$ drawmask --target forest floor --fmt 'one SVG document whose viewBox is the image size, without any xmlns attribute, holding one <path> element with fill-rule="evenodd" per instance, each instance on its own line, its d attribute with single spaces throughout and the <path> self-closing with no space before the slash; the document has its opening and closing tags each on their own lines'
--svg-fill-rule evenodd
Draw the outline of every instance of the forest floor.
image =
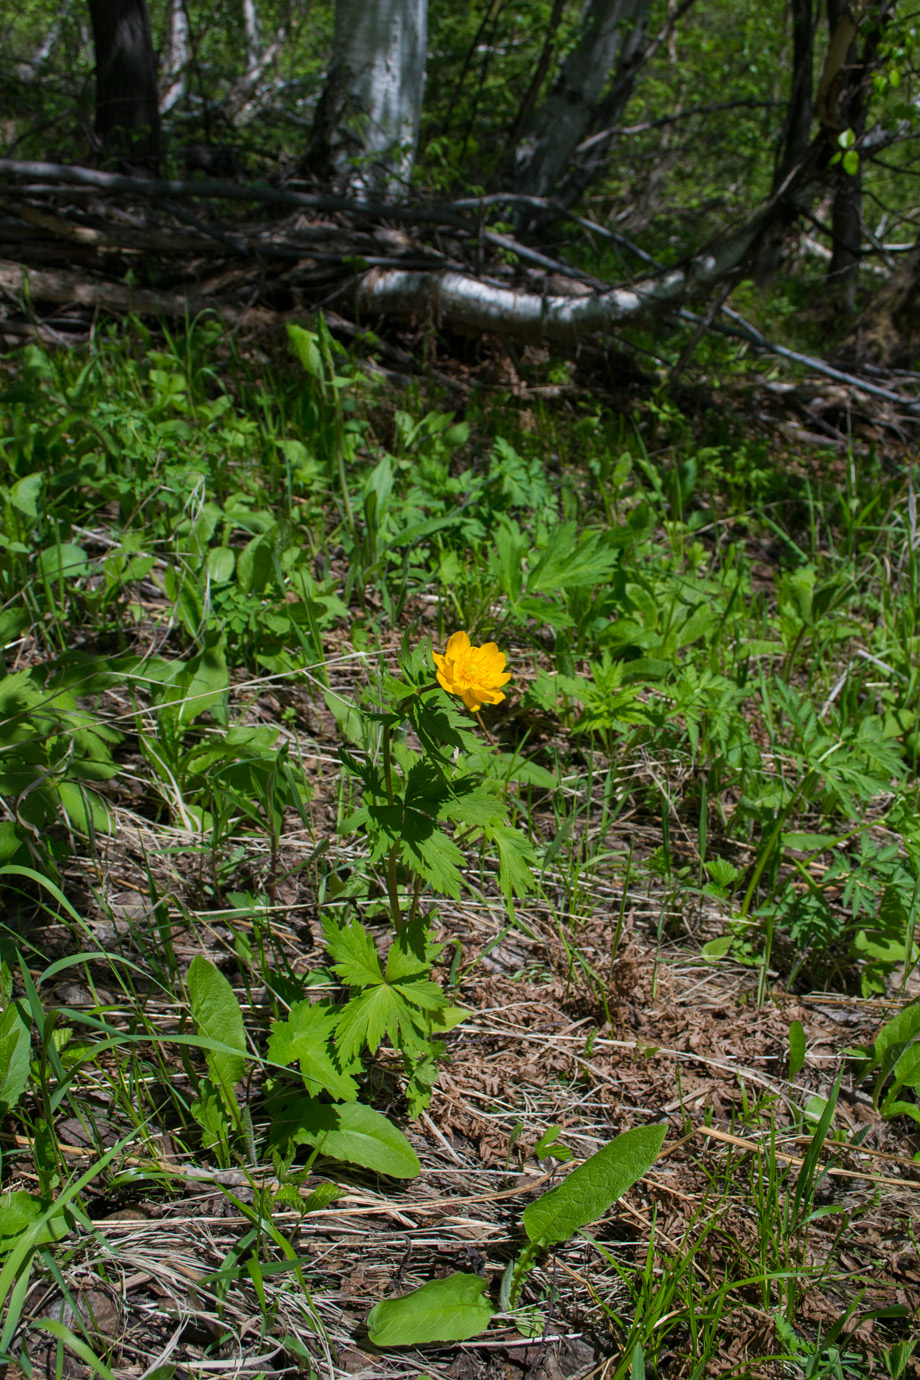
<svg viewBox="0 0 920 1380">
<path fill-rule="evenodd" d="M 617 1380 L 621 1377 L 920 1375 L 913 1351 L 920 1306 L 920 1128 L 909 1070 L 896 1108 L 859 1063 L 887 1023 L 920 997 L 913 929 L 917 910 L 914 524 L 908 463 L 855 440 L 846 455 L 783 449 L 775 437 L 708 436 L 660 400 L 634 423 L 585 400 L 435 404 L 416 388 L 395 399 L 315 336 L 315 375 L 297 378 L 260 350 L 239 353 L 218 334 L 157 344 L 128 333 L 62 359 L 34 347 L 6 359 L 3 725 L 4 1004 L 17 999 L 33 1025 L 31 1066 L 17 1098 L 4 1091 L 2 1374 L 123 1377 L 324 1376 Z M 347 904 L 382 948 L 384 882 L 348 812 L 357 799 L 341 754 L 375 751 L 362 716 L 408 646 L 441 645 L 457 626 L 499 640 L 513 678 L 480 730 L 503 759 L 534 764 L 507 787 L 509 807 L 539 858 L 535 889 L 509 903 L 485 849 L 469 846 L 464 891 L 429 908 L 434 938 L 447 945 L 432 975 L 469 1014 L 450 1034 L 429 1106 L 410 1117 L 400 1056 L 384 1042 L 365 1062 L 361 1097 L 401 1128 L 420 1161 L 416 1177 L 397 1179 L 329 1158 L 286 1160 L 271 1142 L 261 1059 L 272 1022 L 303 997 L 341 993 L 326 956 L 328 914 Z M 666 1125 L 658 1161 L 599 1221 L 539 1257 L 516 1308 L 499 1307 L 502 1274 L 520 1249 L 525 1205 L 631 1126 Z M 239 1097 L 250 1118 L 236 1136 L 208 1129 L 199 1110 L 206 1062 L 187 997 L 190 964 L 203 955 L 231 984 L 254 1059 Z M 483 1275 L 497 1313 L 482 1335 L 444 1345 L 375 1347 L 367 1334 L 371 1305 L 455 1272 Z M 260 741 L 275 773 L 248 817 L 229 789 L 245 743 Z M 498 527 L 527 534 L 523 587 L 503 583 L 493 555 Z M 534 554 L 561 542 L 558 585 L 539 587 Z M 585 534 L 619 532 L 614 560 Z M 342 411 L 332 363 L 357 401 Z M 16 1254 L 41 1212 L 49 1225 Z"/>
</svg>

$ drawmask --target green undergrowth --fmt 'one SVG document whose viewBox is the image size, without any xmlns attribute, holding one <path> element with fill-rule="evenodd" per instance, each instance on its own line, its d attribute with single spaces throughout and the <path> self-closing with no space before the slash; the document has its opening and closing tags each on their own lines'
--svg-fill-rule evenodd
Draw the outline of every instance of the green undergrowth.
<svg viewBox="0 0 920 1380">
<path fill-rule="evenodd" d="M 89 1184 L 177 1191 L 158 1145 L 167 1131 L 182 1160 L 248 1174 L 250 1197 L 232 1199 L 250 1225 L 225 1268 L 260 1285 L 260 1270 L 285 1260 L 309 1299 L 309 1280 L 278 1213 L 326 1208 L 343 1191 L 334 1176 L 312 1184 L 317 1160 L 411 1181 L 420 1162 L 399 1123 L 426 1112 L 450 1032 L 464 1021 L 463 979 L 475 966 L 443 921 L 451 903 L 491 905 L 503 936 L 527 929 L 527 902 L 551 913 L 573 978 L 603 1010 L 606 983 L 579 948 L 595 878 L 619 888 L 608 937 L 614 965 L 630 889 L 653 891 L 676 939 L 711 963 L 747 967 L 755 1002 L 769 1002 L 773 985 L 892 996 L 905 991 L 917 960 L 920 898 L 918 532 L 912 470 L 863 447 L 805 462 L 719 418 L 692 422 L 662 393 L 628 416 L 581 404 L 574 410 L 474 393 L 461 410 L 421 387 L 395 395 L 361 368 L 372 337 L 347 354 L 320 320 L 274 349 L 243 348 L 206 318 L 180 336 L 154 336 L 136 321 L 66 355 L 31 346 L 3 361 L 0 448 L 0 867 L 11 914 L 2 939 L 1 1108 L 28 1145 L 36 1187 L 16 1189 L 0 1209 L 6 1311 L 0 1354 L 22 1357 L 33 1326 L 23 1308 L 30 1271 L 54 1271 L 59 1243 L 91 1228 Z M 793 1325 L 809 1179 L 759 1204 L 784 1232 L 733 1281 L 709 1280 L 700 1304 L 694 1247 L 662 1273 L 629 1276 L 605 1312 L 634 1376 L 694 1309 L 701 1319 L 693 1347 L 714 1346 L 723 1311 L 752 1290 L 802 1374 L 822 1374 Z M 637 1160 L 613 1141 L 580 1169 L 588 1198 L 538 1199 L 521 1218 L 530 1241 L 507 1264 L 499 1305 L 520 1321 L 533 1259 L 594 1221 L 649 1165 L 661 1144 L 653 1131 Z M 374 1313 L 370 1335 L 381 1347 L 470 1336 L 490 1322 L 478 1277 L 459 1273 L 413 1304 Z M 500 704 L 473 715 L 435 679 L 432 656 L 458 628 L 502 650 L 513 677 Z M 884 1114 L 918 1121 L 915 1021 L 860 1056 Z M 90 1128 L 103 1104 L 116 1139 L 100 1137 L 90 1178 L 72 1173 L 54 1128 L 64 1114 Z M 307 963 L 283 934 L 286 897 L 303 885 L 318 918 Z M 140 909 L 119 921 L 108 896 L 120 848 L 142 881 Z M 113 1373 L 75 1312 L 57 1340 Z M 92 1000 L 69 1012 L 49 995 L 63 977 L 88 987 Z M 167 891 L 158 868 L 167 857 L 184 889 Z M 101 944 L 88 913 L 108 917 L 110 940 Z M 562 1227 L 541 1219 L 560 1200 Z"/>
</svg>

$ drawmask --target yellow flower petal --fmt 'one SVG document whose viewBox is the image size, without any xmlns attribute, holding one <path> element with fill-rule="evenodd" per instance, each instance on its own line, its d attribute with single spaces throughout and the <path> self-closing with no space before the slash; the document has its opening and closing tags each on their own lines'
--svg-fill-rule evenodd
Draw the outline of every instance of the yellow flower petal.
<svg viewBox="0 0 920 1380">
<path fill-rule="evenodd" d="M 458 631 L 449 638 L 444 654 L 432 653 L 438 683 L 447 692 L 458 696 L 473 713 L 486 704 L 498 704 L 506 697 L 499 688 L 511 679 L 511 672 L 505 672 L 506 657 L 493 641 L 480 647 L 473 647 L 466 632 Z"/>
<path fill-rule="evenodd" d="M 464 653 L 469 652 L 471 648 L 470 639 L 465 631 L 458 631 L 452 635 L 448 641 L 446 649 L 446 658 L 455 660 Z"/>
</svg>

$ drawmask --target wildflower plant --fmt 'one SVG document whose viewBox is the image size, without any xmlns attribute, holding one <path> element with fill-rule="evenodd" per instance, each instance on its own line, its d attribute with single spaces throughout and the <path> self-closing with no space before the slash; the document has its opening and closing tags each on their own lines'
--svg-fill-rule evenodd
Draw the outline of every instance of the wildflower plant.
<svg viewBox="0 0 920 1380">
<path fill-rule="evenodd" d="M 481 873 L 495 872 L 507 906 L 534 889 L 535 854 L 530 840 L 509 822 L 502 756 L 471 722 L 470 713 L 505 699 L 500 687 L 509 681 L 505 658 L 494 643 L 474 648 L 465 632 L 452 635 L 442 656 L 423 646 L 403 649 L 399 676 L 384 671 L 372 705 L 363 708 L 364 751 L 342 746 L 339 757 L 356 786 L 360 802 L 342 822 L 342 833 L 359 836 L 367 851 L 368 885 L 356 887 L 340 913 L 326 917 L 323 930 L 334 973 L 349 990 L 344 1006 L 311 1006 L 308 1025 L 319 1036 L 320 1016 L 325 1022 L 321 1038 L 338 1077 L 314 1080 L 313 1092 L 323 1087 L 335 1097 L 356 1096 L 363 1058 L 375 1055 L 385 1039 L 401 1055 L 408 1078 L 406 1091 L 410 1110 L 417 1115 L 427 1105 L 444 1045 L 439 1037 L 462 1020 L 466 1012 L 453 1005 L 429 974 L 446 946 L 432 940 L 435 915 L 431 894 L 457 899 L 477 883 Z M 382 908 L 374 894 L 374 880 L 393 933 L 383 954 L 364 922 Z M 294 1010 L 287 1022 L 276 1023 L 272 1055 L 288 1049 L 294 1019 L 303 1025 L 308 1013 Z"/>
</svg>

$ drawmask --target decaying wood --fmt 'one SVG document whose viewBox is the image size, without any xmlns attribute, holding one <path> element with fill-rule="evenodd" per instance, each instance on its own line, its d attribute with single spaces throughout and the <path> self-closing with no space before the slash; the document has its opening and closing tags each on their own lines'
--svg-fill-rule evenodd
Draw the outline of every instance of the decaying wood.
<svg viewBox="0 0 920 1380">
<path fill-rule="evenodd" d="M 902 425 L 920 410 L 907 379 L 872 378 L 772 344 L 721 302 L 726 284 L 748 272 L 765 237 L 774 232 L 773 213 L 795 180 L 813 175 L 806 166 L 793 171 L 762 210 L 727 236 L 676 266 L 664 267 L 638 245 L 623 244 L 646 269 L 638 281 L 611 285 L 569 265 L 555 255 L 484 226 L 491 207 L 512 198 L 552 212 L 548 198 L 474 197 L 442 206 L 377 203 L 265 184 L 132 177 L 61 165 L 0 159 L 0 336 L 42 329 L 41 304 L 55 308 L 52 330 L 60 328 L 63 311 L 69 331 L 101 312 L 182 319 L 210 309 L 232 325 L 259 328 L 288 314 L 330 307 L 361 322 L 383 317 L 465 333 L 495 335 L 572 352 L 606 345 L 624 326 L 656 316 L 692 321 L 696 332 L 715 329 L 745 340 L 760 353 L 773 353 L 853 391 L 862 410 L 872 397 L 890 409 L 886 425 Z M 592 235 L 623 237 L 571 214 L 568 219 Z M 243 214 L 219 217 L 217 207 L 231 203 Z M 691 309 L 696 300 L 710 303 L 701 315 Z"/>
</svg>

